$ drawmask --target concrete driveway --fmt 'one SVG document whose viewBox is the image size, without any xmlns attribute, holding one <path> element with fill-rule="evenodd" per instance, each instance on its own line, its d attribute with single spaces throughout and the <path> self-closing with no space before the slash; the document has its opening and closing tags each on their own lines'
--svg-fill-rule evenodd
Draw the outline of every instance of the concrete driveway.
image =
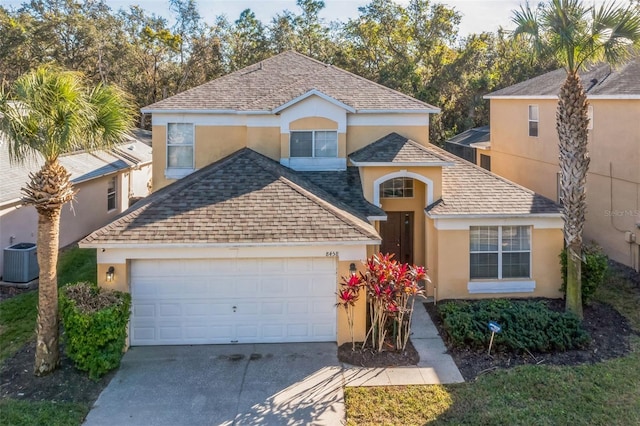
<svg viewBox="0 0 640 426">
<path fill-rule="evenodd" d="M 124 355 L 120 369 L 96 402 L 84 423 L 90 426 L 111 425 L 292 425 L 296 424 L 339 425 L 344 423 L 343 378 L 334 343 L 300 343 L 296 344 L 268 344 L 133 347 Z"/>
</svg>

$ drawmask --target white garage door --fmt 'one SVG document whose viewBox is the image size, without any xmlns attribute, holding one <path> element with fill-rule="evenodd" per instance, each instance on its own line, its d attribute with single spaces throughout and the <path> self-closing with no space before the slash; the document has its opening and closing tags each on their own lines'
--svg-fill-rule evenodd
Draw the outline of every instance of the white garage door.
<svg viewBox="0 0 640 426">
<path fill-rule="evenodd" d="M 133 260 L 131 266 L 132 314 L 130 336 L 132 345 L 220 344 L 282 342 L 335 341 L 336 335 L 336 263 L 334 258 L 285 258 L 279 259 L 209 259 L 187 260 Z"/>
</svg>

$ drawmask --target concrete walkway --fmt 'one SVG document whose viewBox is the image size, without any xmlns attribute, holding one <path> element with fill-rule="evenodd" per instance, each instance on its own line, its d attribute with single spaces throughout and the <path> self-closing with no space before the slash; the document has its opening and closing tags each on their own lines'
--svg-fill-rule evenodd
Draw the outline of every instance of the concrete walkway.
<svg viewBox="0 0 640 426">
<path fill-rule="evenodd" d="M 411 327 L 411 341 L 419 354 L 420 360 L 417 366 L 384 368 L 367 368 L 344 366 L 343 372 L 345 380 L 345 386 L 374 386 L 407 385 L 442 384 L 465 382 L 453 359 L 447 352 L 445 345 L 429 315 L 423 305 L 425 299 L 416 299 Z"/>
</svg>

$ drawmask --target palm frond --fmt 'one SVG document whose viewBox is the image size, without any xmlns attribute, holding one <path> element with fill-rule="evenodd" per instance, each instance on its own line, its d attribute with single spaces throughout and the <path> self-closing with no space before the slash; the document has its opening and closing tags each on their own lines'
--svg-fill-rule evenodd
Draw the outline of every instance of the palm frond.
<svg viewBox="0 0 640 426">
<path fill-rule="evenodd" d="M 122 90 L 108 86 L 99 86 L 92 90 L 88 89 L 86 79 L 79 73 L 47 66 L 43 66 L 18 78 L 14 84 L 11 92 L 2 95 L 0 106 L 0 127 L 7 140 L 11 161 L 20 161 L 39 153 L 47 160 L 52 161 L 62 154 L 82 150 L 90 150 L 106 148 L 121 140 L 133 126 L 134 111 L 129 97 Z"/>
</svg>

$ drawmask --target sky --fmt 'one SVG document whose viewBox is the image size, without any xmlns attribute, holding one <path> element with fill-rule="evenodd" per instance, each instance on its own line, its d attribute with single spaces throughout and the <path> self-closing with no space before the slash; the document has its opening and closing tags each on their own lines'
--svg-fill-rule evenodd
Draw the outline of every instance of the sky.
<svg viewBox="0 0 640 426">
<path fill-rule="evenodd" d="M 459 29 L 459 35 L 464 36 L 485 31 L 494 32 L 501 26 L 506 29 L 512 29 L 511 18 L 513 10 L 517 10 L 525 0 L 443 0 L 439 1 L 453 8 L 462 14 L 462 19 Z M 215 17 L 224 14 L 230 20 L 235 20 L 244 9 L 251 8 L 262 22 L 266 24 L 278 13 L 285 9 L 297 12 L 296 0 L 199 0 L 198 3 L 201 14 L 207 23 L 213 23 Z M 325 0 L 325 7 L 320 16 L 327 21 L 339 20 L 344 21 L 358 16 L 358 7 L 368 4 L 371 0 Z M 146 10 L 171 20 L 167 0 L 106 0 L 107 4 L 113 9 L 127 8 L 130 4 L 137 4 Z M 23 2 L 19 0 L 0 0 L 0 5 L 17 7 Z M 395 0 L 401 4 L 407 5 L 410 0 Z M 531 0 L 531 4 L 537 4 L 539 0 Z M 601 0 L 595 1 L 601 4 Z"/>
<path fill-rule="evenodd" d="M 496 31 L 500 25 L 509 29 L 511 12 L 519 7 L 520 0 L 443 0 L 444 3 L 460 12 L 463 16 L 460 28 L 460 36 L 485 31 Z M 216 16 L 224 14 L 231 20 L 235 20 L 244 9 L 251 8 L 259 19 L 264 23 L 270 22 L 273 16 L 285 9 L 297 12 L 296 0 L 198 0 L 201 15 L 208 23 L 212 23 Z M 368 4 L 369 0 L 325 0 L 325 7 L 320 16 L 327 21 L 339 20 L 344 21 L 358 16 L 358 7 Z M 170 19 L 168 0 L 106 0 L 107 4 L 113 9 L 127 8 L 131 4 L 137 4 L 146 10 Z M 0 0 L 0 5 L 7 7 L 19 7 L 23 0 Z M 409 0 L 395 0 L 401 4 L 407 4 Z"/>
</svg>

